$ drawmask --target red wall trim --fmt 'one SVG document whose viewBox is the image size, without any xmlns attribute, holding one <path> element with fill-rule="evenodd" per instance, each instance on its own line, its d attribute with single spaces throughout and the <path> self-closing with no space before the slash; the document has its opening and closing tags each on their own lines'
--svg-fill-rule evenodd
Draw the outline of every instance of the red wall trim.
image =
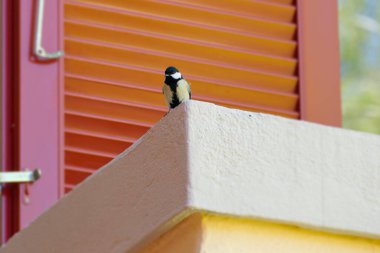
<svg viewBox="0 0 380 253">
<path fill-rule="evenodd" d="M 301 119 L 328 125 L 337 126 L 342 126 L 342 121 L 340 83 L 339 39 L 338 32 L 338 4 L 336 0 L 320 0 L 316 1 L 304 0 L 297 0 L 298 39 L 299 43 L 299 71 L 300 81 L 299 85 L 301 98 L 300 105 Z"/>
<path fill-rule="evenodd" d="M 14 73 L 15 41 L 14 33 L 15 15 L 13 14 L 15 11 L 15 1 L 9 0 L 1 1 L 1 85 L 1 171 L 9 171 L 14 170 L 14 120 L 15 122 L 14 111 Z M 13 214 L 18 211 L 16 209 L 17 195 L 16 186 L 12 185 L 4 185 L 3 187 L 1 200 L 1 236 L 0 241 L 2 245 L 4 243 L 16 232 L 17 222 Z"/>
</svg>

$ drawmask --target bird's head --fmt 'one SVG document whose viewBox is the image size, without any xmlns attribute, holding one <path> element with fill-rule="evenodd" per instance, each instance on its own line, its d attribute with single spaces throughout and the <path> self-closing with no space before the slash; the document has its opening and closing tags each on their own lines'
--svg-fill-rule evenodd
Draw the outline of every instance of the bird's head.
<svg viewBox="0 0 380 253">
<path fill-rule="evenodd" d="M 171 79 L 177 80 L 182 79 L 182 76 L 178 69 L 172 66 L 168 67 L 167 68 L 165 71 L 165 76 L 166 80 Z"/>
</svg>

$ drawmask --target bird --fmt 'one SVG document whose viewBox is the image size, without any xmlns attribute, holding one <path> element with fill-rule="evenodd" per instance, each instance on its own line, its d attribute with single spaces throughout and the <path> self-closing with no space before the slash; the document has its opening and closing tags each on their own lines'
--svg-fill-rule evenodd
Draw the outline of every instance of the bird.
<svg viewBox="0 0 380 253">
<path fill-rule="evenodd" d="M 191 99 L 191 91 L 190 84 L 184 79 L 182 75 L 176 67 L 170 66 L 165 69 L 165 78 L 162 90 L 167 105 L 169 110 L 173 109 L 183 102 Z"/>
</svg>

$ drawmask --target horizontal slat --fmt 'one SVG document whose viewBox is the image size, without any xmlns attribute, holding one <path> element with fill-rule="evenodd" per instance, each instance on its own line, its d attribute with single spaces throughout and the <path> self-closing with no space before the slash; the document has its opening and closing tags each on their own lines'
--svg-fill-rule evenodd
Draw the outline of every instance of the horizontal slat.
<svg viewBox="0 0 380 253">
<path fill-rule="evenodd" d="M 109 99 L 105 99 L 88 96 L 84 96 L 73 94 L 69 95 L 69 94 L 65 96 L 66 110 L 74 111 L 82 113 L 91 113 L 102 116 L 107 116 L 119 119 L 132 121 L 139 122 L 146 125 L 151 125 L 155 123 L 164 116 L 164 112 L 160 111 L 143 108 L 144 107 L 132 106 L 128 104 L 124 104 L 120 101 L 114 101 Z"/>
<path fill-rule="evenodd" d="M 69 166 L 77 166 L 95 170 L 98 169 L 113 159 L 100 156 L 93 155 L 79 152 L 75 152 L 67 150 L 65 152 L 65 164 Z"/>
<path fill-rule="evenodd" d="M 82 171 L 74 170 L 67 168 L 65 168 L 65 175 L 64 173 L 65 179 L 65 183 L 68 184 L 72 185 L 76 185 L 80 183 L 93 173 L 91 173 Z"/>
<path fill-rule="evenodd" d="M 165 109 L 160 107 L 151 106 L 143 104 L 136 103 L 131 101 L 122 100 L 115 101 L 107 98 L 101 97 L 94 97 L 89 95 L 83 94 L 78 93 L 67 90 L 65 92 L 66 97 L 67 96 L 78 97 L 85 99 L 90 99 L 97 100 L 101 102 L 112 103 L 123 105 L 123 106 L 139 108 L 151 111 L 156 111 L 157 115 L 163 115 L 162 113 L 166 111 L 166 107 Z M 69 78 L 93 82 L 100 82 L 100 83 L 104 80 L 91 80 L 93 79 L 87 77 L 70 75 L 66 75 L 67 79 L 71 79 Z M 120 86 L 124 87 L 124 85 L 119 83 L 112 83 L 106 82 L 107 84 L 112 85 Z M 130 87 L 133 88 L 139 89 L 141 87 Z M 156 89 L 151 92 L 157 93 Z"/>
<path fill-rule="evenodd" d="M 109 152 L 103 152 L 86 149 L 78 147 L 65 146 L 65 151 L 71 152 L 72 153 L 76 153 L 90 155 L 98 157 L 113 159 L 117 154 L 113 154 Z"/>
<path fill-rule="evenodd" d="M 127 46 L 155 50 L 164 53 L 176 53 L 180 58 L 183 56 L 191 56 L 210 61 L 218 61 L 238 66 L 250 68 L 255 68 L 261 70 L 272 71 L 280 74 L 293 75 L 296 71 L 297 62 L 294 58 L 274 57 L 268 54 L 257 54 L 246 51 L 234 51 L 230 49 L 204 45 L 199 45 L 185 41 L 172 40 L 164 37 L 150 36 L 146 34 L 131 33 L 122 29 L 118 29 L 106 27 L 101 27 L 88 23 L 77 23 L 69 21 L 65 23 L 66 35 L 66 39 L 83 41 L 83 43 L 88 43 L 96 41 L 103 43 L 107 43 L 111 46 Z"/>
<path fill-rule="evenodd" d="M 234 101 L 231 103 L 227 100 L 219 100 L 212 97 L 199 97 L 198 100 L 202 101 L 215 103 L 215 104 L 235 109 L 239 109 L 247 111 L 260 112 L 272 114 L 285 117 L 297 119 L 299 118 L 299 112 L 297 111 L 292 111 L 279 109 L 275 109 L 270 107 L 260 106 L 255 104 L 251 105 L 243 104 L 239 102 Z"/>
<path fill-rule="evenodd" d="M 294 6 L 295 2 L 295 0 L 257 0 L 259 1 L 269 3 L 273 3 L 286 5 L 290 5 Z"/>
<path fill-rule="evenodd" d="M 137 140 L 135 138 L 115 136 L 109 135 L 102 133 L 93 132 L 86 130 L 76 129 L 68 127 L 65 127 L 65 133 L 74 134 L 78 135 L 87 136 L 95 138 L 105 139 L 105 140 L 121 142 L 129 144 L 135 143 L 133 142 Z"/>
<path fill-rule="evenodd" d="M 135 139 L 136 140 L 142 136 L 149 128 L 132 124 L 128 124 L 123 122 L 113 121 L 107 119 L 89 115 L 79 114 L 76 115 L 71 113 L 71 114 L 66 113 L 65 116 L 66 127 L 70 129 L 77 130 L 86 130 L 86 131 L 115 137 Z"/>
<path fill-rule="evenodd" d="M 158 0 L 158 1 L 167 3 L 176 4 L 181 4 L 189 6 L 198 6 L 201 8 L 208 9 L 211 11 L 218 11 L 223 13 L 227 13 L 239 15 L 245 15 L 249 17 L 262 17 L 260 18 L 276 21 L 288 22 L 290 23 L 294 22 L 294 18 L 296 10 L 295 6 L 290 5 L 276 4 L 273 1 L 271 2 L 260 0 L 218 0 L 216 3 L 215 0 Z"/>
<path fill-rule="evenodd" d="M 74 115 L 79 117 L 92 118 L 98 120 L 102 120 L 111 122 L 124 124 L 129 125 L 136 127 L 140 127 L 142 128 L 149 129 L 152 125 L 152 124 L 136 121 L 128 119 L 121 119 L 117 118 L 107 115 L 100 115 L 95 112 L 80 112 L 67 109 L 64 110 L 66 111 L 64 111 L 66 115 Z"/>
<path fill-rule="evenodd" d="M 73 133 L 65 133 L 65 145 L 66 149 L 70 150 L 78 148 L 85 150 L 107 154 L 113 157 L 125 150 L 125 149 L 131 145 L 131 143 L 127 143 L 120 141 L 105 139 L 97 137 Z"/>
<path fill-rule="evenodd" d="M 131 65 L 106 61 L 101 59 L 90 59 L 68 55 L 65 60 L 65 67 L 66 73 L 77 74 L 119 82 L 126 83 L 131 83 L 144 85 L 156 89 L 161 89 L 163 80 L 163 72 L 166 67 L 172 65 L 173 61 L 162 62 L 160 66 L 148 67 L 140 65 Z M 209 66 L 202 64 L 194 64 L 183 62 L 182 65 L 176 64 L 186 78 L 195 82 L 201 81 L 240 87 L 250 89 L 256 88 L 275 91 L 289 92 L 293 93 L 297 89 L 298 80 L 294 77 L 284 77 L 260 73 L 261 74 L 240 70 L 236 70 L 218 67 Z M 145 58 L 142 54 L 140 58 Z M 146 57 L 147 60 L 152 58 Z M 77 67 L 82 66 L 82 68 Z"/>
<path fill-rule="evenodd" d="M 91 4 L 85 7 L 77 5 L 68 4 L 64 7 L 67 9 L 65 18 L 70 20 L 89 21 L 95 22 L 101 24 L 111 24 L 116 27 L 128 28 L 134 30 L 143 31 L 144 33 L 153 31 L 158 35 L 169 34 L 173 37 L 178 37 L 191 39 L 201 41 L 207 41 L 220 46 L 224 45 L 235 46 L 245 49 L 254 49 L 259 52 L 267 53 L 291 57 L 296 53 L 296 44 L 294 41 L 277 39 L 259 36 L 255 36 L 241 33 L 226 31 L 221 31 L 204 27 L 185 24 L 175 23 L 171 21 L 165 20 L 152 19 L 152 17 L 145 17 L 141 15 L 126 13 L 123 14 L 109 11 L 105 11 L 100 8 L 94 8 Z M 230 40 L 232 36 L 234 39 Z"/>
<path fill-rule="evenodd" d="M 75 187 L 75 185 L 67 184 L 65 184 L 64 187 L 64 194 L 66 194 L 72 191 Z"/>
<path fill-rule="evenodd" d="M 127 87 L 156 92 L 160 92 L 163 81 L 163 71 L 156 69 L 149 69 L 144 67 L 136 66 L 116 64 L 105 62 L 101 62 L 97 60 L 91 60 L 77 57 L 67 56 L 65 58 L 65 72 L 67 76 L 77 76 L 88 77 L 94 80 L 105 80 L 111 82 L 115 82 L 123 84 Z M 147 97 L 148 101 L 154 98 Z M 74 92 L 76 87 L 72 87 Z"/>
<path fill-rule="evenodd" d="M 114 100 L 116 102 L 130 101 L 134 103 L 157 108 L 157 110 L 163 111 L 167 109 L 164 103 L 164 99 L 160 88 L 152 89 L 142 89 L 137 85 L 124 84 L 124 83 L 111 80 L 103 80 L 99 78 L 93 78 L 84 76 L 74 75 L 68 75 L 67 73 L 65 80 L 66 90 L 73 93 L 81 94 Z"/>
<path fill-rule="evenodd" d="M 73 166 L 67 165 L 66 164 L 65 169 L 74 171 L 78 171 L 86 173 L 91 174 L 95 172 L 95 170 L 83 167 L 77 166 Z"/>
<path fill-rule="evenodd" d="M 222 100 L 227 103 L 234 104 L 234 102 L 238 102 L 248 107 L 251 106 L 259 106 L 266 107 L 274 109 L 279 109 L 288 110 L 292 111 L 297 109 L 298 101 L 298 95 L 293 95 L 281 93 L 269 93 L 260 91 L 243 89 L 238 87 L 225 86 L 221 86 L 208 83 L 205 85 L 207 83 L 199 83 L 198 85 L 192 84 L 192 90 L 194 94 L 194 98 L 199 99 L 206 97 L 213 98 L 217 100 Z"/>
<path fill-rule="evenodd" d="M 85 2 L 92 3 L 92 5 L 84 5 L 85 6 L 93 6 L 100 7 L 101 9 L 116 13 L 144 16 L 155 19 L 167 20 L 174 23 L 180 23 L 205 27 L 217 30 L 222 30 L 247 34 L 257 34 L 275 38 L 293 40 L 295 35 L 296 29 L 295 24 L 269 21 L 262 19 L 257 19 L 250 17 L 210 11 L 206 9 L 193 6 L 173 5 L 175 4 L 156 1 L 143 1 L 139 0 L 125 1 L 109 1 L 105 4 L 104 0 L 85 0 Z M 65 1 L 72 5 L 79 4 L 83 6 L 83 0 L 79 3 L 74 1 Z"/>
</svg>

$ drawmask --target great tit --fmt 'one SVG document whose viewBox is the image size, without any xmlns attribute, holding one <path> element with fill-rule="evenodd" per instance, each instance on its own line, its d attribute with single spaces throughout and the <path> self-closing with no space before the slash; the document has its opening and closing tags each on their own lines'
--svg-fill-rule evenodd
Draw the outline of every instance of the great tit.
<svg viewBox="0 0 380 253">
<path fill-rule="evenodd" d="M 164 95 L 166 103 L 167 103 L 169 110 L 174 108 L 183 102 L 191 99 L 191 92 L 190 85 L 183 77 L 179 71 L 176 67 L 170 66 L 165 71 L 165 79 L 162 91 Z"/>
</svg>

